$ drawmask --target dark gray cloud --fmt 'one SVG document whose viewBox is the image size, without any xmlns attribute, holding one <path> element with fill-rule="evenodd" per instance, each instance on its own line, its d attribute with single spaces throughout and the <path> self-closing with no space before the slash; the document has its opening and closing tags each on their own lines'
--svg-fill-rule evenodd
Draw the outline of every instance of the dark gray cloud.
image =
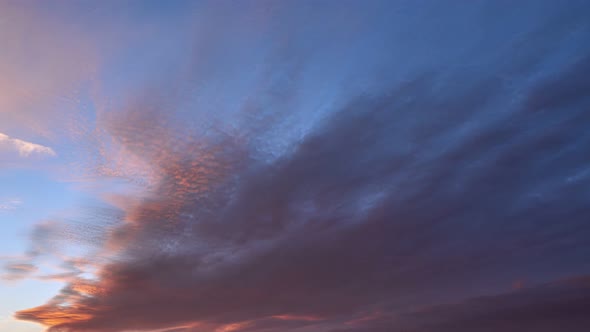
<svg viewBox="0 0 590 332">
<path fill-rule="evenodd" d="M 441 331 L 472 331 L 477 332 L 500 331 L 531 331 L 548 332 L 563 329 L 570 331 L 586 331 L 590 323 L 587 309 L 590 302 L 590 279 L 587 275 L 576 279 L 560 281 L 506 294 L 476 298 L 461 303 L 436 307 L 399 318 L 400 321 L 406 321 L 409 326 L 401 328 L 407 331 L 420 332 Z M 390 320 L 388 330 L 395 329 L 396 323 Z M 379 331 L 380 326 L 376 324 L 375 331 Z"/>
</svg>

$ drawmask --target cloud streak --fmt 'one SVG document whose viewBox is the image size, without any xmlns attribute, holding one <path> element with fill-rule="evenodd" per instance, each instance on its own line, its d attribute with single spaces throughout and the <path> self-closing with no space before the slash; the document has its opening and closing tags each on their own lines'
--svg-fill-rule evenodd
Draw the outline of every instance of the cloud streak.
<svg viewBox="0 0 590 332">
<path fill-rule="evenodd" d="M 0 200 L 0 211 L 8 211 L 13 210 L 19 207 L 23 202 L 19 199 L 4 199 Z"/>
<path fill-rule="evenodd" d="M 0 149 L 12 151 L 16 151 L 22 157 L 28 157 L 32 155 L 56 156 L 55 152 L 52 148 L 37 144 L 14 138 L 12 138 L 7 135 L 0 133 Z"/>
<path fill-rule="evenodd" d="M 26 263 L 8 263 L 10 264 L 5 264 L 4 269 L 3 267 L 4 272 L 1 279 L 8 280 L 17 280 L 26 278 L 32 274 L 37 271 L 37 267 L 35 265 Z"/>
<path fill-rule="evenodd" d="M 545 332 L 555 331 L 561 328 L 566 328 L 572 331 L 585 331 L 590 321 L 586 313 L 586 308 L 589 303 L 590 280 L 587 275 L 573 279 L 565 279 L 522 290 L 484 297 L 477 297 L 461 302 L 429 307 L 409 313 L 394 316 L 388 315 L 376 315 L 365 321 L 363 325 L 346 328 L 330 330 L 330 332 L 354 332 L 367 331 L 374 332 L 397 331 L 422 332 L 472 331 L 477 332 L 507 331 L 514 332 L 526 330 Z"/>
</svg>

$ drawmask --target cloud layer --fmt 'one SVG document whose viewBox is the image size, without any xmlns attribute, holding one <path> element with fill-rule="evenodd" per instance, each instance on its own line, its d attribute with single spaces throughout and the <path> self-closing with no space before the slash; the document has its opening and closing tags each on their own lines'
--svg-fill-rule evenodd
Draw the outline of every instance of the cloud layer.
<svg viewBox="0 0 590 332">
<path fill-rule="evenodd" d="M 578 43 L 590 35 L 590 26 L 582 14 L 590 9 L 583 1 L 564 8 L 525 2 L 510 15 L 498 3 L 483 1 L 455 12 L 438 3 L 422 7 L 403 2 L 343 10 L 292 5 L 246 8 L 244 16 L 225 6 L 203 9 L 214 18 L 232 14 L 242 32 L 208 20 L 214 34 L 209 40 L 196 33 L 195 61 L 155 82 L 116 110 L 98 113 L 86 132 L 84 170 L 101 178 L 127 181 L 141 192 L 109 194 L 103 207 L 88 210 L 86 219 L 58 225 L 46 222 L 35 229 L 30 256 L 38 257 L 70 242 L 92 248 L 93 256 L 64 260 L 68 284 L 46 304 L 17 312 L 15 318 L 42 323 L 53 332 L 165 331 L 170 332 L 289 331 L 306 332 L 551 331 L 561 325 L 580 332 L 590 325 L 585 313 L 589 297 L 590 228 L 587 223 L 590 173 L 589 97 L 590 49 Z M 233 92 L 231 77 L 215 80 L 236 53 L 246 66 L 256 56 L 242 49 L 236 30 L 254 39 L 259 32 L 270 40 L 261 71 L 246 83 L 248 94 Z M 318 106 L 315 82 L 329 76 L 321 67 L 350 69 L 360 81 L 346 85 L 347 76 L 340 76 L 339 89 L 329 90 L 326 110 Z M 202 113 L 199 102 L 192 99 L 194 90 L 211 97 L 224 81 L 234 101 L 216 113 Z M 372 47 L 394 41 L 408 50 L 380 46 L 379 51 L 396 58 L 399 62 L 360 52 L 367 64 L 353 65 L 366 40 Z M 340 64 L 333 67 L 321 57 L 348 50 Z M 324 52 L 313 50 L 328 40 L 335 43 Z M 412 28 L 415 35 L 409 41 L 399 27 Z M 338 19 L 326 28 L 324 17 L 331 13 Z M 32 272 L 13 264 L 7 270 Z M 358 48 L 346 47 L 349 34 Z M 394 12 L 402 21 L 390 22 Z M 306 110 L 317 105 L 318 115 Z M 225 59 L 219 55 L 235 47 Z"/>
</svg>

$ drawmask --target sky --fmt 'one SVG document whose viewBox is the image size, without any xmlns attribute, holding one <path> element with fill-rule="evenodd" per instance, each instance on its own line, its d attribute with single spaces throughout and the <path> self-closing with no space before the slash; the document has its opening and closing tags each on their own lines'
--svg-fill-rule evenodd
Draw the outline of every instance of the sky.
<svg viewBox="0 0 590 332">
<path fill-rule="evenodd" d="M 583 0 L 471 0 L 170 1 L 0 0 L 0 330 L 15 332 L 515 332 L 589 331 L 590 327 L 590 117 L 590 2 Z"/>
</svg>

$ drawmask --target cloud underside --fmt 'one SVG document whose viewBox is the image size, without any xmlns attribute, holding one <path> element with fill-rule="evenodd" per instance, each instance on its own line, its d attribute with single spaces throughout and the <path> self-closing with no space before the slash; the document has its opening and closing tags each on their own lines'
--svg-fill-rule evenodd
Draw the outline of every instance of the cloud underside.
<svg viewBox="0 0 590 332">
<path fill-rule="evenodd" d="M 289 115 L 280 106 L 296 97 L 283 92 L 298 88 L 297 84 L 280 82 L 264 101 L 250 100 L 245 111 L 251 120 L 234 130 L 210 130 L 201 136 L 168 115 L 169 101 L 152 96 L 102 123 L 111 142 L 117 142 L 133 162 L 108 164 L 130 167 L 116 172 L 102 164 L 95 167 L 96 174 L 134 180 L 145 177 L 145 196 L 112 196 L 110 208 L 89 212 L 89 226 L 53 232 L 47 224 L 38 229 L 44 241 L 74 241 L 91 245 L 110 255 L 108 262 L 97 264 L 96 278 L 70 277 L 67 286 L 45 305 L 16 312 L 16 318 L 45 324 L 50 331 L 80 332 L 153 331 L 181 332 L 280 331 L 380 332 L 401 331 L 422 332 L 555 331 L 557 327 L 583 332 L 590 324 L 585 312 L 590 294 L 590 254 L 588 216 L 590 144 L 590 100 L 586 92 L 590 82 L 590 51 L 555 64 L 558 55 L 538 50 L 558 49 L 571 31 L 560 27 L 573 19 L 555 18 L 557 34 L 544 35 L 544 26 L 500 49 L 490 44 L 486 54 L 475 53 L 482 67 L 424 68 L 403 81 L 389 82 L 377 92 L 345 97 L 341 104 L 277 156 L 275 147 L 264 146 L 265 140 L 283 129 L 280 117 Z M 35 252 L 50 251 L 43 241 L 35 241 Z M 269 105 L 278 116 L 270 117 L 261 110 Z M 102 158 L 108 155 L 101 144 L 95 153 Z M 516 281 L 523 289 L 511 289 Z M 551 63 L 551 73 L 543 71 Z"/>
</svg>

